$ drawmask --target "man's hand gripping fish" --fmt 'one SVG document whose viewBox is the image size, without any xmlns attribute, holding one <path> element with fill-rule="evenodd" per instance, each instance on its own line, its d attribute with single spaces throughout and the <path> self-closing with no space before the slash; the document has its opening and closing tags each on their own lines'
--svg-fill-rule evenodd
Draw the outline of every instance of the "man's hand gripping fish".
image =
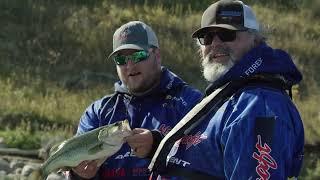
<svg viewBox="0 0 320 180">
<path fill-rule="evenodd" d="M 71 167 L 75 167 L 85 160 L 94 160 L 101 159 L 103 160 L 111 156 L 116 153 L 120 149 L 123 144 L 123 138 L 127 136 L 131 135 L 131 129 L 129 125 L 128 120 L 124 120 L 115 123 L 100 127 L 91 131 L 85 133 L 78 136 L 73 137 L 63 142 L 58 146 L 56 150 L 52 150 L 50 156 L 42 165 L 40 171 L 36 172 L 32 174 L 32 180 L 41 179 L 40 177 L 45 178 L 50 173 L 61 168 Z"/>
</svg>

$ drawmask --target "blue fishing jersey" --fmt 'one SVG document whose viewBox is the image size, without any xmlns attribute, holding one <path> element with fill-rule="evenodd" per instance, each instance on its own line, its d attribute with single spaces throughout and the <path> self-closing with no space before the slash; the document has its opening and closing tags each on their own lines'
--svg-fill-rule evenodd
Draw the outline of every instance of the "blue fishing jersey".
<svg viewBox="0 0 320 180">
<path fill-rule="evenodd" d="M 106 96 L 101 99 L 94 102 L 86 109 L 80 121 L 77 133 L 78 134 L 94 129 L 98 127 L 126 119 L 128 120 L 132 129 L 137 128 L 143 128 L 151 130 L 158 130 L 164 135 L 171 130 L 171 129 L 202 97 L 201 92 L 187 85 L 184 81 L 164 67 L 162 67 L 162 72 L 160 84 L 151 91 L 141 96 L 134 96 L 130 94 L 126 88 L 120 81 L 115 83 L 115 93 L 111 95 Z M 135 156 L 129 145 L 125 143 L 117 153 L 107 159 L 100 169 L 95 179 L 148 179 L 150 173 L 147 168 L 150 161 L 149 159 L 142 159 Z"/>
</svg>

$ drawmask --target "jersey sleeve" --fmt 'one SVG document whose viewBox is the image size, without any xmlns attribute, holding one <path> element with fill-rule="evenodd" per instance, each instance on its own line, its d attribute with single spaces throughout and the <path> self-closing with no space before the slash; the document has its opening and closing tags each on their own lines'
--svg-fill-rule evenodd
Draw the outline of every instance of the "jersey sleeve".
<svg viewBox="0 0 320 180">
<path fill-rule="evenodd" d="M 91 130 L 99 127 L 99 124 L 100 120 L 99 115 L 100 101 L 97 101 L 88 106 L 82 115 L 80 119 L 78 127 L 77 132 L 76 134 L 78 135 Z"/>
<path fill-rule="evenodd" d="M 287 179 L 287 177 L 294 176 L 298 174 L 300 170 L 302 162 L 304 138 L 302 122 L 298 112 L 288 96 L 280 92 L 275 92 L 267 90 L 252 91 L 244 92 L 230 104 L 227 110 L 226 118 L 221 138 L 221 143 L 223 148 L 224 160 L 224 168 L 227 179 L 237 179 L 238 176 L 242 179 Z"/>
</svg>

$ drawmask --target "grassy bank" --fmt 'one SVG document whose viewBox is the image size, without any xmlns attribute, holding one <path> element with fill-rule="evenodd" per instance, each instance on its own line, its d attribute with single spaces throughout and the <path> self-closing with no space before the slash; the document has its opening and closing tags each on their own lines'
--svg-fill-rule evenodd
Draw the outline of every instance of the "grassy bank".
<svg viewBox="0 0 320 180">
<path fill-rule="evenodd" d="M 191 84 L 203 90 L 206 84 L 201 75 L 198 56 L 194 41 L 190 36 L 193 31 L 198 28 L 202 12 L 212 1 L 187 1 L 183 0 L 173 1 L 166 0 L 160 1 L 144 0 L 130 1 L 96 0 L 91 1 L 79 0 L 62 1 L 36 0 L 2 0 L 0 4 L 0 57 L 0 134 L 10 146 L 24 148 L 39 148 L 50 137 L 58 135 L 69 137 L 73 134 L 78 121 L 85 108 L 94 100 L 113 91 L 113 83 L 117 78 L 113 62 L 107 62 L 105 58 L 112 50 L 112 37 L 114 30 L 122 24 L 131 20 L 143 20 L 152 26 L 158 35 L 160 42 L 163 63 Z M 294 100 L 297 104 L 303 118 L 306 132 L 306 143 L 311 144 L 320 144 L 320 116 L 317 104 L 320 100 L 319 90 L 320 82 L 320 67 L 317 62 L 320 58 L 320 52 L 317 47 L 320 40 L 319 1 L 314 0 L 298 1 L 290 1 L 278 0 L 257 2 L 252 0 L 254 10 L 257 12 L 258 19 L 263 22 L 268 41 L 272 46 L 287 50 L 293 57 L 304 76 L 304 81 L 294 89 Z M 319 177 L 319 154 L 308 156 L 304 169 L 304 177 Z"/>
</svg>

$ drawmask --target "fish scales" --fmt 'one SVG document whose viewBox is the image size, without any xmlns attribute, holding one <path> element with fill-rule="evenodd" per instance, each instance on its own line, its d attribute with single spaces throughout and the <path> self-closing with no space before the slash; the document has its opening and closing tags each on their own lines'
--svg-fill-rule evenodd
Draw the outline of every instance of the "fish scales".
<svg viewBox="0 0 320 180">
<path fill-rule="evenodd" d="M 124 120 L 110 125 L 104 126 L 98 128 L 67 140 L 60 145 L 55 152 L 54 151 L 41 167 L 42 172 L 41 174 L 45 176 L 59 168 L 66 167 L 75 167 L 80 163 L 85 160 L 90 160 L 99 159 L 110 156 L 117 152 L 121 147 L 123 143 L 122 139 L 126 136 L 131 135 L 131 130 L 128 121 Z"/>
</svg>

